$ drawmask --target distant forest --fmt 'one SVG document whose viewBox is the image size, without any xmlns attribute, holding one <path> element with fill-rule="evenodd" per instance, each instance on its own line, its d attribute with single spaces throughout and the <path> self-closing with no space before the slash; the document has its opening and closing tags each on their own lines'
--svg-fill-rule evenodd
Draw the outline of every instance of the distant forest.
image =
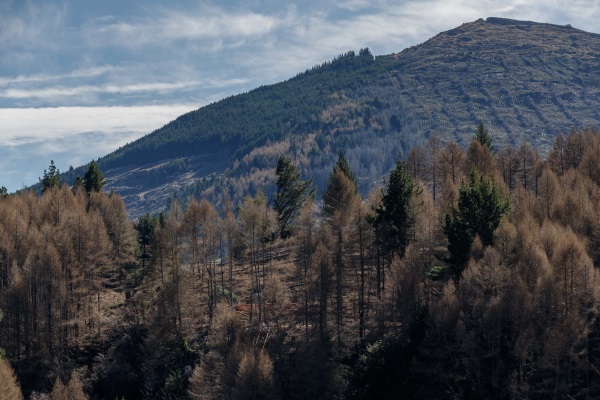
<svg viewBox="0 0 600 400">
<path fill-rule="evenodd" d="M 0 359 L 0 399 L 512 399 L 591 399 L 600 397 L 600 151 L 600 132 L 590 130 L 558 135 L 546 158 L 526 143 L 500 148 L 483 125 L 478 125 L 467 148 L 432 137 L 395 162 L 388 176 L 362 197 L 350 154 L 339 154 L 318 197 L 314 195 L 314 182 L 301 178 L 300 168 L 282 153 L 274 166 L 274 195 L 267 197 L 260 187 L 238 202 L 225 192 L 218 208 L 204 198 L 189 198 L 184 208 L 174 199 L 167 214 L 145 215 L 131 222 L 120 195 L 102 192 L 103 176 L 94 162 L 74 187 L 62 183 L 51 169 L 44 172 L 43 195 L 30 191 L 0 195 Z"/>
<path fill-rule="evenodd" d="M 154 168 L 146 174 L 139 174 L 124 186 L 134 186 L 141 191 L 189 172 L 196 176 L 189 186 L 179 189 L 175 195 L 184 206 L 189 197 L 206 198 L 220 207 L 226 194 L 235 202 L 242 201 L 245 194 L 255 195 L 259 188 L 269 194 L 273 193 L 272 172 L 280 154 L 290 154 L 303 175 L 312 179 L 319 189 L 324 189 L 338 152 L 343 149 L 359 180 L 360 193 L 366 193 L 394 164 L 398 153 L 405 153 L 420 140 L 406 104 L 401 100 L 387 71 L 395 65 L 395 61 L 384 57 L 374 57 L 368 49 L 362 49 L 357 53 L 350 51 L 281 83 L 257 88 L 246 93 L 232 96 L 181 116 L 157 130 L 97 160 L 101 169 L 113 177 L 132 168 L 160 164 L 162 168 Z M 62 179 L 71 185 L 77 176 L 85 172 L 85 166 L 63 171 Z"/>
</svg>

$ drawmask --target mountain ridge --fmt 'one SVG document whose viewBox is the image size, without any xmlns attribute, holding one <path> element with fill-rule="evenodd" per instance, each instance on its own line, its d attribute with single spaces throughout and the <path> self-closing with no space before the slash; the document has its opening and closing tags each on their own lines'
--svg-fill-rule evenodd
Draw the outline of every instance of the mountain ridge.
<svg viewBox="0 0 600 400">
<path fill-rule="evenodd" d="M 109 183 L 106 187 L 123 195 L 132 217 L 163 209 L 171 197 L 206 196 L 218 201 L 227 194 L 236 200 L 261 188 L 269 192 L 273 185 L 273 169 L 280 154 L 286 153 L 298 164 L 304 177 L 312 177 L 319 188 L 323 188 L 339 151 L 345 152 L 363 192 L 369 190 L 392 166 L 398 154 L 436 134 L 444 141 L 456 140 L 462 147 L 467 144 L 479 122 L 485 123 L 499 145 L 517 145 L 524 140 L 543 150 L 550 148 L 555 134 L 581 128 L 596 127 L 600 118 L 600 64 L 600 35 L 582 31 L 572 27 L 491 17 L 477 20 L 438 34 L 423 43 L 393 54 L 374 57 L 368 49 L 348 52 L 285 81 L 226 98 L 184 115 L 146 136 L 100 159 L 99 163 Z M 79 168 L 65 177 L 73 180 Z"/>
</svg>

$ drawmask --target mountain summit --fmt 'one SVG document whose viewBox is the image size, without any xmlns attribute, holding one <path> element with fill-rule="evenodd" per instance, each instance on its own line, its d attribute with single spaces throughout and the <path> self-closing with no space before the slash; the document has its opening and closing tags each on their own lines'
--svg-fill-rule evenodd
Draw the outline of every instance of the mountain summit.
<svg viewBox="0 0 600 400">
<path fill-rule="evenodd" d="M 544 150 L 550 146 L 556 133 L 597 126 L 600 117 L 600 35 L 584 32 L 571 27 L 496 18 L 478 20 L 439 34 L 422 44 L 391 55 L 374 57 L 368 49 L 347 53 L 285 81 L 225 99 L 184 115 L 152 133 L 100 159 L 99 163 L 108 181 L 107 187 L 123 195 L 132 217 L 162 209 L 174 194 L 185 200 L 190 195 L 213 197 L 217 202 L 227 194 L 238 200 L 248 191 L 273 187 L 273 170 L 280 154 L 289 154 L 305 176 L 311 178 L 322 189 L 340 150 L 345 153 L 363 191 L 367 190 L 391 168 L 398 155 L 436 132 L 445 141 L 455 140 L 462 145 L 468 143 L 479 123 L 483 123 L 499 145 L 516 144 L 525 141 Z M 68 174 L 67 179 L 74 179 L 78 169 Z"/>
<path fill-rule="evenodd" d="M 596 126 L 600 120 L 600 111 L 597 107 L 600 97 L 600 35 L 583 32 L 572 27 L 488 17 L 442 33 L 420 45 L 390 56 L 398 62 L 398 68 L 393 72 L 401 97 L 410 104 L 415 119 L 419 121 L 420 133 L 438 132 L 442 134 L 451 134 L 461 143 L 470 135 L 474 121 L 483 121 L 500 141 L 516 144 L 523 139 L 536 145 L 547 146 L 553 134 L 575 128 Z"/>
</svg>

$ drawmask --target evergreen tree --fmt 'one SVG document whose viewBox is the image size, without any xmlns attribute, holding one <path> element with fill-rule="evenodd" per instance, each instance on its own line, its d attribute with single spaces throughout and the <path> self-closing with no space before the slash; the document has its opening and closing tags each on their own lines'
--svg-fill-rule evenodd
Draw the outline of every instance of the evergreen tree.
<svg viewBox="0 0 600 400">
<path fill-rule="evenodd" d="M 355 174 L 350 168 L 349 164 L 343 153 L 340 152 L 338 158 L 336 165 L 346 176 L 354 185 L 356 188 L 358 187 L 356 179 Z"/>
<path fill-rule="evenodd" d="M 137 223 L 133 224 L 138 233 L 138 242 L 141 248 L 141 252 L 140 257 L 142 261 L 142 269 L 145 270 L 146 260 L 150 258 L 147 249 L 151 243 L 154 238 L 154 233 L 159 219 L 151 217 L 149 214 L 139 217 Z"/>
<path fill-rule="evenodd" d="M 478 176 L 476 170 L 472 168 L 469 186 L 466 186 L 462 181 L 458 199 L 458 208 L 452 206 L 449 213 L 444 216 L 444 232 L 448 239 L 448 248 L 455 278 L 458 280 L 468 260 L 468 253 L 471 245 L 476 236 L 479 236 L 484 246 L 492 245 L 493 233 L 499 224 L 502 217 L 509 209 L 509 203 L 507 198 L 503 198 L 498 187 L 493 180 L 487 180 L 482 175 Z"/>
<path fill-rule="evenodd" d="M 482 122 L 481 121 L 477 128 L 477 130 L 475 136 L 475 140 L 479 141 L 483 146 L 485 146 L 491 151 L 493 150 L 492 143 L 492 139 L 488 131 L 484 126 Z"/>
<path fill-rule="evenodd" d="M 326 190 L 323 194 L 323 209 L 326 215 L 331 217 L 335 211 L 347 208 L 350 204 L 358 192 L 355 175 L 351 170 L 347 161 L 343 154 L 340 152 L 338 160 L 330 177 L 327 184 Z"/>
<path fill-rule="evenodd" d="M 78 193 L 76 192 L 80 189 L 84 189 L 85 187 L 84 181 L 82 177 L 81 179 L 81 176 L 77 176 L 75 179 L 75 180 L 72 187 L 73 193 Z"/>
<path fill-rule="evenodd" d="M 60 171 L 56 167 L 53 160 L 51 160 L 48 170 L 44 169 L 43 178 L 40 178 L 39 181 L 42 186 L 41 191 L 43 195 L 46 191 L 51 188 L 59 188 L 61 185 Z"/>
<path fill-rule="evenodd" d="M 101 191 L 106 182 L 102 173 L 97 163 L 92 160 L 89 165 L 89 167 L 83 178 L 85 187 L 87 193 L 91 193 L 92 191 L 97 192 Z"/>
<path fill-rule="evenodd" d="M 276 169 L 277 181 L 277 190 L 274 201 L 274 209 L 278 215 L 278 221 L 281 238 L 289 237 L 291 233 L 290 227 L 293 222 L 298 216 L 305 202 L 309 198 L 314 197 L 315 193 L 315 189 L 312 185 L 312 180 L 304 181 L 300 180 L 300 174 L 297 168 L 292 164 L 290 159 L 284 156 L 280 156 Z"/>
<path fill-rule="evenodd" d="M 412 176 L 407 172 L 404 161 L 398 159 L 395 169 L 390 172 L 389 181 L 385 182 L 385 187 L 382 191 L 382 197 L 380 205 L 376 210 L 376 216 L 374 222 L 377 234 L 377 240 L 382 244 L 384 249 L 391 254 L 395 253 L 403 257 L 406 246 L 408 244 L 409 230 L 414 223 L 409 216 L 409 209 L 412 199 L 420 193 L 420 189 L 413 180 Z"/>
</svg>

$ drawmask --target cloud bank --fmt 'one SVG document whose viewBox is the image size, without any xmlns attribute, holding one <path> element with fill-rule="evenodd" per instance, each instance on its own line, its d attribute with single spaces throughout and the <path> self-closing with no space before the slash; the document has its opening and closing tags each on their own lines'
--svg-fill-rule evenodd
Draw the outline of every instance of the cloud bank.
<svg viewBox="0 0 600 400">
<path fill-rule="evenodd" d="M 53 159 L 60 170 L 66 170 L 70 166 L 76 167 L 104 155 L 157 129 L 179 116 L 198 108 L 198 105 L 184 104 L 161 106 L 107 107 L 68 107 L 33 109 L 0 109 L 0 169 L 3 173 L 0 177 L 0 186 L 5 186 L 12 191 L 35 183 L 49 163 Z"/>
</svg>

